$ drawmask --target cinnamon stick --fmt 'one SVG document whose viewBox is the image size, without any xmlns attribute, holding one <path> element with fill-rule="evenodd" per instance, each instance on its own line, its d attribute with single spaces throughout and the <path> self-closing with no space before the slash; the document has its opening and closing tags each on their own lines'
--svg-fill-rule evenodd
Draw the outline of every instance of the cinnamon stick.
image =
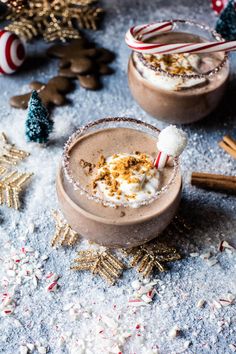
<svg viewBox="0 0 236 354">
<path fill-rule="evenodd" d="M 201 188 L 213 190 L 225 191 L 226 192 L 232 193 L 236 193 L 236 176 L 229 176 L 218 174 L 214 174 L 197 172 L 193 172 L 191 178 L 191 184 Z"/>
<path fill-rule="evenodd" d="M 236 140 L 229 136 L 224 136 L 222 141 L 219 142 L 219 146 L 223 149 L 229 154 L 236 159 Z"/>
</svg>

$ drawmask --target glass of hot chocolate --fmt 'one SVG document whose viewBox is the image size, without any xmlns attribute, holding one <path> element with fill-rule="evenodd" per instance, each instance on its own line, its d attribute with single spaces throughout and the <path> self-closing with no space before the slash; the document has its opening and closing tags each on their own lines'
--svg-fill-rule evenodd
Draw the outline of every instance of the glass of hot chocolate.
<svg viewBox="0 0 236 354">
<path fill-rule="evenodd" d="M 211 113 L 218 105 L 225 91 L 229 75 L 229 63 L 227 54 L 223 52 L 196 53 L 164 54 L 158 47 L 159 54 L 149 54 L 133 51 L 130 57 L 128 67 L 128 79 L 131 92 L 138 104 L 150 115 L 166 122 L 181 124 L 190 123 L 201 119 Z M 152 37 L 148 36 L 147 43 L 157 43 L 161 45 L 169 44 L 188 43 L 200 43 L 221 41 L 222 37 L 217 33 L 206 26 L 191 21 L 179 20 L 170 21 L 173 25 L 172 30 L 165 33 L 161 33 Z"/>
<path fill-rule="evenodd" d="M 107 247 L 115 247 L 128 248 L 143 244 L 158 236 L 169 224 L 176 212 L 181 196 L 181 176 L 177 157 L 171 157 L 165 165 L 160 166 L 161 160 L 166 159 L 166 155 L 158 156 L 157 140 L 161 133 L 157 128 L 144 122 L 130 118 L 104 118 L 82 127 L 70 137 L 64 149 L 63 160 L 57 176 L 57 191 L 60 208 L 71 227 L 85 238 Z M 161 168 L 157 168 L 156 159 Z"/>
</svg>

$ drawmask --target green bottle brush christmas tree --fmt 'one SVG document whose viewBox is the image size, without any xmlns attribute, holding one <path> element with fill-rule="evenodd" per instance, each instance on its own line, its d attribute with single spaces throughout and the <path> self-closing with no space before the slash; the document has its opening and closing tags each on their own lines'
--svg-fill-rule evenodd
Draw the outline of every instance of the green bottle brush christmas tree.
<svg viewBox="0 0 236 354">
<path fill-rule="evenodd" d="M 32 93 L 29 103 L 28 109 L 28 113 L 25 125 L 25 133 L 27 141 L 35 142 L 42 144 L 48 142 L 48 138 L 53 129 L 53 121 L 49 118 L 49 114 L 47 110 L 43 105 L 39 96 L 35 89 Z"/>
<path fill-rule="evenodd" d="M 216 25 L 216 31 L 221 34 L 224 39 L 227 40 L 235 40 L 236 38 L 236 1 L 234 0 L 229 0 L 228 4 L 227 5 L 220 15 Z"/>
</svg>

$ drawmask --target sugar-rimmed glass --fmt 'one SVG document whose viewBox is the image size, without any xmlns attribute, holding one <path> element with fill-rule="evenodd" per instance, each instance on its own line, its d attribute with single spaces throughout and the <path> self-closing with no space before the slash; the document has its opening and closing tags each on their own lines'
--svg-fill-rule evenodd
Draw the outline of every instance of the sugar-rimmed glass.
<svg viewBox="0 0 236 354">
<path fill-rule="evenodd" d="M 202 54 L 203 59 L 199 72 L 195 73 L 173 72 L 167 68 L 162 68 L 157 64 L 151 62 L 156 58 L 145 57 L 144 53 L 132 52 L 129 59 L 128 66 L 128 79 L 130 90 L 134 98 L 143 109 L 152 116 L 169 123 L 184 124 L 192 123 L 205 117 L 211 113 L 219 104 L 226 90 L 229 77 L 229 62 L 227 54 L 223 52 L 216 53 Z M 167 32 L 148 39 L 148 41 L 157 42 L 159 37 L 159 43 L 172 43 L 175 41 L 178 43 L 193 43 L 215 42 L 223 39 L 218 33 L 207 26 L 193 21 L 176 19 L 162 22 L 173 22 L 173 31 Z"/>
<path fill-rule="evenodd" d="M 174 19 L 170 21 L 173 23 L 173 27 L 172 32 L 178 32 L 195 34 L 196 35 L 207 41 L 223 41 L 222 36 L 214 30 L 208 26 L 191 20 Z M 142 53 L 139 53 L 138 56 L 142 63 L 150 69 L 163 75 L 174 78 L 196 79 L 199 78 L 209 78 L 216 74 L 226 65 L 228 61 L 228 56 L 225 52 L 223 58 L 218 65 L 213 68 L 213 69 L 203 73 L 191 74 L 172 74 L 167 71 L 153 65 L 146 60 Z M 164 19 L 163 21 L 158 21 L 159 23 L 166 22 L 170 22 Z"/>
<path fill-rule="evenodd" d="M 159 133 L 159 129 L 145 122 L 133 118 L 115 117 L 110 118 L 106 118 L 91 122 L 84 126 L 78 129 L 68 140 L 64 148 L 62 164 L 64 174 L 68 182 L 72 184 L 74 189 L 78 191 L 89 199 L 98 203 L 100 203 L 106 206 L 115 207 L 119 206 L 126 207 L 132 207 L 132 202 L 122 203 L 114 203 L 110 201 L 107 201 L 98 196 L 93 194 L 82 185 L 79 180 L 76 180 L 73 175 L 72 171 L 70 167 L 70 150 L 77 140 L 83 136 L 85 136 L 88 134 L 100 131 L 111 128 L 128 128 L 140 131 L 147 134 L 153 136 L 151 137 L 157 138 Z M 161 189 L 157 191 L 153 196 L 139 203 L 135 202 L 136 207 L 149 204 L 164 194 L 169 188 L 175 180 L 178 170 L 178 158 L 173 158 L 173 170 L 167 182 L 163 185 Z"/>
</svg>

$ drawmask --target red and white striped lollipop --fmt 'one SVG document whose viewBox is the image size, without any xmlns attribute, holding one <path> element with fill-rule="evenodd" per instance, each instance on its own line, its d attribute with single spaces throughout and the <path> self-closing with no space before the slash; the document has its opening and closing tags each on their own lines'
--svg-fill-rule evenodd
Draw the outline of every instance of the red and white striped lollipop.
<svg viewBox="0 0 236 354">
<path fill-rule="evenodd" d="M 182 130 L 177 128 L 176 126 L 171 125 L 161 131 L 158 137 L 157 145 L 158 151 L 159 151 L 154 163 L 154 166 L 158 169 L 164 168 L 166 165 L 170 156 L 172 157 L 176 157 L 180 155 L 183 151 L 185 148 L 187 144 L 187 134 Z"/>
<path fill-rule="evenodd" d="M 11 74 L 15 72 L 22 64 L 25 58 L 25 50 L 24 46 L 22 42 L 17 35 L 14 34 L 10 32 L 4 30 L 0 30 L 0 74 Z"/>
</svg>

